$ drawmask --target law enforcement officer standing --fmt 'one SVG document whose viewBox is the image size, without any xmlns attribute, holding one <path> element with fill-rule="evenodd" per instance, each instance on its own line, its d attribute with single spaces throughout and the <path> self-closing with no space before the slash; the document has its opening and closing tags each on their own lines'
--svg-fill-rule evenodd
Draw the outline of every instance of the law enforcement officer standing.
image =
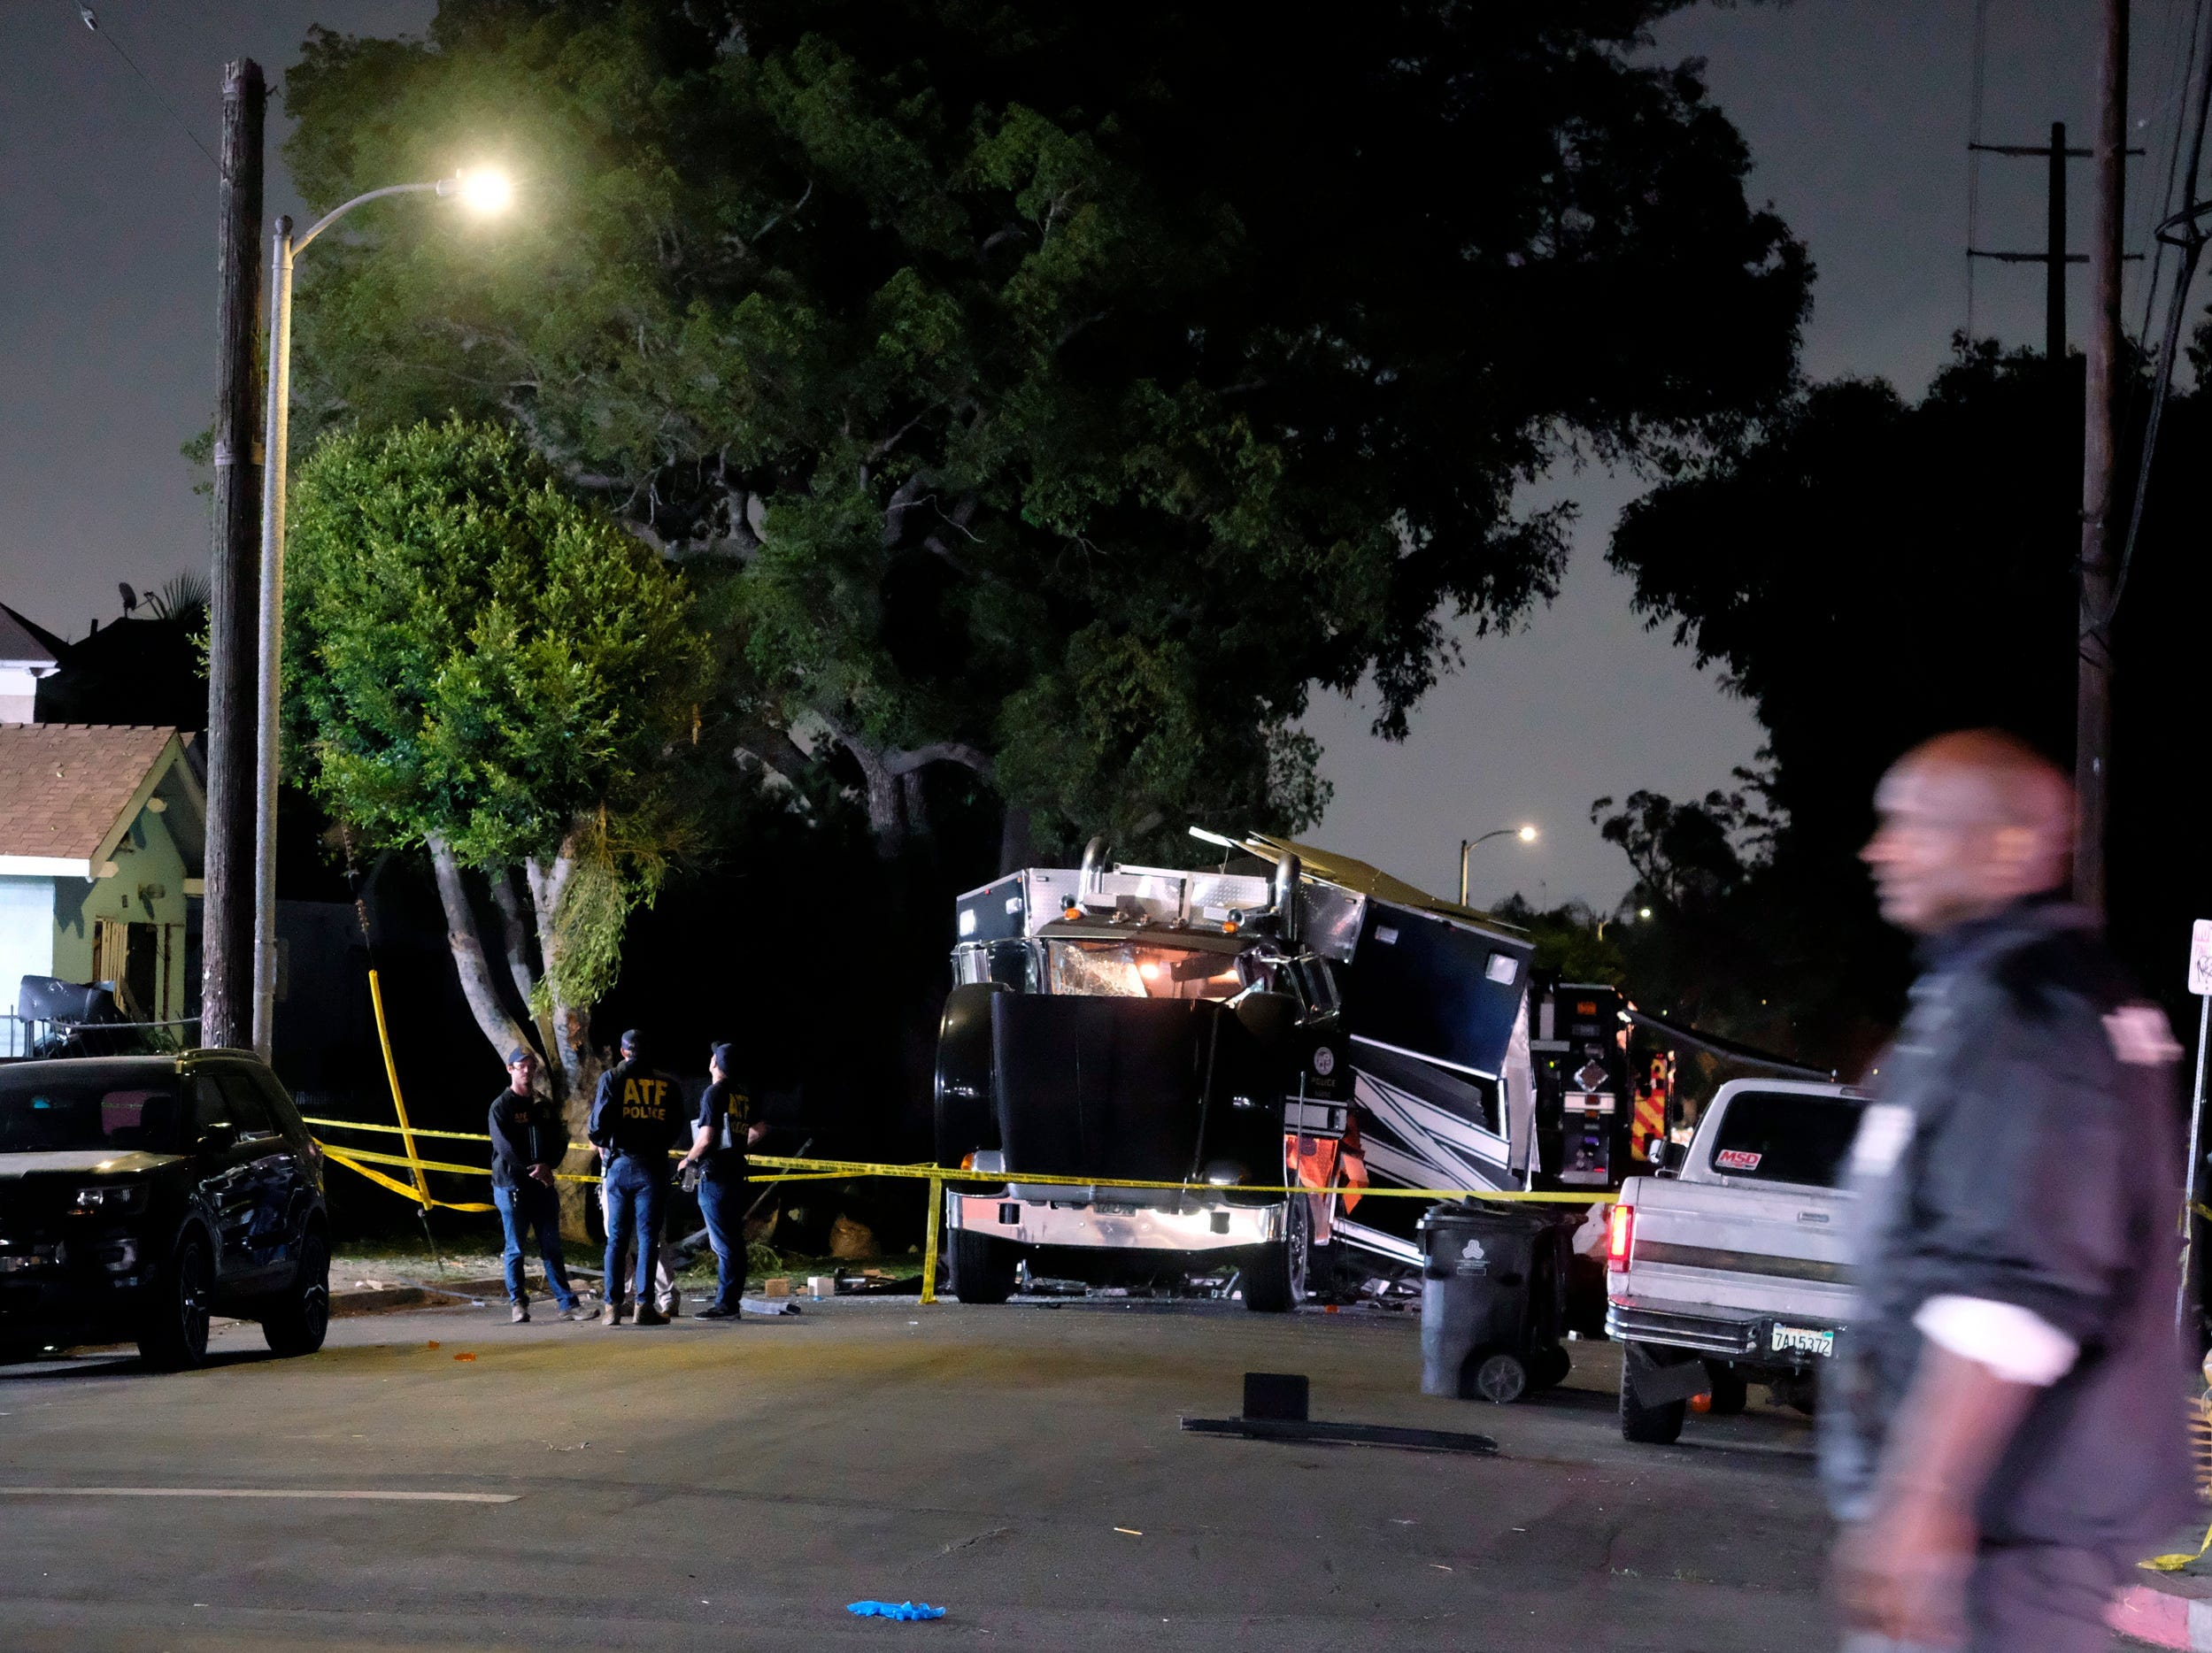
<svg viewBox="0 0 2212 1653">
<path fill-rule="evenodd" d="M 601 1077 L 590 1116 L 587 1136 L 600 1152 L 606 1199 L 605 1304 L 600 1318 L 604 1325 L 620 1325 L 628 1310 L 620 1269 L 625 1250 L 636 1242 L 636 1325 L 666 1325 L 667 1317 L 654 1307 L 651 1295 L 670 1180 L 669 1149 L 676 1143 L 683 1125 L 679 1087 L 673 1076 L 651 1068 L 644 1057 L 642 1037 L 635 1029 L 621 1035 L 622 1061 Z"/>
<path fill-rule="evenodd" d="M 566 1318 L 580 1318 L 581 1303 L 567 1277 L 559 1226 L 559 1209 L 554 1189 L 554 1170 L 566 1151 L 566 1134 L 558 1117 L 535 1096 L 533 1088 L 539 1064 L 534 1052 L 519 1045 L 506 1055 L 511 1083 L 490 1103 L 489 1130 L 493 1145 L 491 1176 L 494 1200 L 503 1225 L 505 1242 L 503 1265 L 513 1323 L 530 1320 L 523 1270 L 524 1236 L 534 1235 L 543 1260 L 547 1281 Z"/>
<path fill-rule="evenodd" d="M 765 1134 L 766 1123 L 752 1120 L 750 1094 L 732 1078 L 736 1046 L 727 1042 L 713 1046 L 710 1059 L 711 1083 L 703 1094 L 694 1126 L 693 1141 L 681 1165 L 699 1170 L 698 1195 L 710 1243 L 718 1261 L 718 1292 L 713 1303 L 699 1312 L 701 1319 L 737 1319 L 745 1272 L 742 1223 L 746 1180 L 746 1149 Z"/>
</svg>

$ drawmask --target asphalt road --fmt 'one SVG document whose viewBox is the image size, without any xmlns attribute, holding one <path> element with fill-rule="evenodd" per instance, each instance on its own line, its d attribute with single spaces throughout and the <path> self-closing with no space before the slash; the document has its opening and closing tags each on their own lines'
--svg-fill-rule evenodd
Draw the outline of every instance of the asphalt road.
<svg viewBox="0 0 2212 1653">
<path fill-rule="evenodd" d="M 1833 1646 L 1818 1586 L 1828 1534 L 1813 1482 L 1809 1425 L 1759 1405 L 1739 1419 L 1694 1419 L 1679 1448 L 1630 1448 L 1616 1434 L 1614 1349 L 1583 1344 L 1566 1388 L 1507 1409 L 1422 1397 L 1413 1318 L 1249 1315 L 1236 1308 L 921 1307 L 907 1300 L 810 1305 L 802 1319 L 649 1328 L 505 1323 L 505 1310 L 445 1309 L 339 1321 L 320 1356 L 274 1360 L 251 1326 L 220 1332 L 210 1369 L 160 1377 L 119 1356 L 0 1368 L 0 1649 L 831 1649 L 859 1645 L 1070 1649 L 1644 1649 L 1711 1653 Z M 1235 1414 L 1246 1369 L 1309 1373 L 1316 1417 L 1480 1431 L 1498 1439 L 1497 1457 L 1249 1442 L 1182 1434 L 1177 1417 Z M 844 1609 L 859 1598 L 925 1601 L 950 1610 L 930 1625 L 857 1620 Z M 476 1501 L 200 1496 L 235 1491 L 467 1495 Z M 190 1496 L 122 1495 L 82 1488 L 185 1489 Z"/>
</svg>

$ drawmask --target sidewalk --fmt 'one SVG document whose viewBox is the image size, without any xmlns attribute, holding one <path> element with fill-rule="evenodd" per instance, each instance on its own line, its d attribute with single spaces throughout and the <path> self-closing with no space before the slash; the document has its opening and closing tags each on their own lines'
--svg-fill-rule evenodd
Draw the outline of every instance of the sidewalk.
<svg viewBox="0 0 2212 1653">
<path fill-rule="evenodd" d="M 2154 1647 L 2212 1653 L 2212 1554 L 2174 1573 L 2139 1570 L 2108 1611 L 2108 1622 L 2118 1632 Z M 2176 1548 L 2186 1551 L 2202 1540 L 2204 1532 L 2199 1527 Z"/>
</svg>

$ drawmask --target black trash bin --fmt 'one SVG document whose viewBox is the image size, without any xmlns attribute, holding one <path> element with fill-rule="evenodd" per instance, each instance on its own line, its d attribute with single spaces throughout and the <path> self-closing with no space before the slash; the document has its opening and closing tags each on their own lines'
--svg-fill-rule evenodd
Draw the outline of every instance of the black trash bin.
<svg viewBox="0 0 2212 1653">
<path fill-rule="evenodd" d="M 1500 1202 L 1471 1201 L 1432 1207 L 1423 1217 L 1422 1393 L 1505 1403 L 1561 1380 L 1570 1365 L 1563 1343 L 1569 1249 L 1568 1226 L 1549 1212 Z"/>
</svg>

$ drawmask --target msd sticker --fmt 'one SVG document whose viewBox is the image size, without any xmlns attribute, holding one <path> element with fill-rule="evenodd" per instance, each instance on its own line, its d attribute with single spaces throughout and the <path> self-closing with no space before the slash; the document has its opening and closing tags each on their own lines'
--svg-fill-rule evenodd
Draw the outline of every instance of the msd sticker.
<svg viewBox="0 0 2212 1653">
<path fill-rule="evenodd" d="M 1749 1172 L 1756 1170 L 1762 1157 L 1761 1152 L 1739 1149 L 1723 1149 L 1715 1155 L 1715 1165 L 1719 1170 Z"/>
</svg>

